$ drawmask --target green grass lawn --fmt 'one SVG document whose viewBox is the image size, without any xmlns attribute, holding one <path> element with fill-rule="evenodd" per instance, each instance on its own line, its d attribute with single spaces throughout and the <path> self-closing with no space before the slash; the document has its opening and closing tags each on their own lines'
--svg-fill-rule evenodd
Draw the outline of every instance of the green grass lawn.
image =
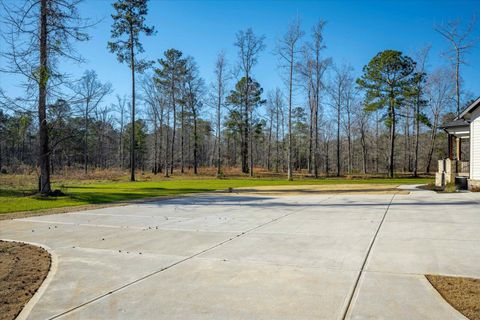
<svg viewBox="0 0 480 320">
<path fill-rule="evenodd" d="M 93 204 L 99 204 L 153 197 L 168 196 L 228 189 L 229 188 L 284 185 L 313 185 L 358 184 L 388 184 L 392 185 L 405 184 L 422 184 L 431 182 L 431 179 L 421 178 L 416 179 L 410 178 L 388 179 L 339 179 L 330 178 L 315 180 L 308 179 L 292 181 L 267 179 L 186 179 L 159 181 L 135 182 L 112 182 L 84 183 L 77 181 L 68 181 L 53 185 L 53 189 L 61 189 L 68 196 L 55 198 L 43 198 L 35 196 L 28 196 L 30 189 L 0 186 L 0 214 L 13 212 L 28 211 Z"/>
</svg>

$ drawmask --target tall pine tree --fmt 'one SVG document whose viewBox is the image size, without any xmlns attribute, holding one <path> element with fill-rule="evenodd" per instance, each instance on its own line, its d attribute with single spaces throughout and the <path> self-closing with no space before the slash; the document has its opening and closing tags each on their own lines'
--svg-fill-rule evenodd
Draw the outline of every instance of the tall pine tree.
<svg viewBox="0 0 480 320">
<path fill-rule="evenodd" d="M 397 109 L 401 107 L 404 102 L 406 93 L 409 89 L 412 81 L 411 76 L 415 68 L 415 63 L 410 57 L 403 55 L 401 51 L 386 50 L 377 54 L 363 69 L 363 74 L 361 78 L 357 79 L 357 84 L 366 90 L 366 110 L 373 111 L 384 109 L 386 110 L 386 124 L 390 130 L 389 153 L 388 173 L 390 178 L 393 178 L 394 172 L 395 143 L 397 114 Z"/>
<path fill-rule="evenodd" d="M 177 103 L 180 98 L 180 86 L 186 72 L 186 66 L 187 60 L 183 58 L 183 54 L 181 51 L 174 49 L 170 49 L 164 52 L 164 58 L 158 60 L 160 67 L 155 69 L 155 80 L 156 82 L 168 96 L 170 101 L 170 106 L 172 110 L 173 116 L 172 137 L 170 155 L 170 173 L 173 173 L 176 130 L 177 114 L 176 109 Z M 166 173 L 168 176 L 168 171 L 166 168 Z"/>
<path fill-rule="evenodd" d="M 152 62 L 136 58 L 136 54 L 144 52 L 143 46 L 140 41 L 140 34 L 144 33 L 145 35 L 149 36 L 154 34 L 154 28 L 145 25 L 145 18 L 147 14 L 147 0 L 121 0 L 114 3 L 115 14 L 112 14 L 113 22 L 111 33 L 112 41 L 108 42 L 108 47 L 111 52 L 116 54 L 119 62 L 128 64 L 131 70 L 132 89 L 131 106 L 131 124 L 132 128 L 131 133 L 130 163 L 131 173 L 131 181 L 135 181 L 135 133 L 135 73 L 137 72 L 141 73 L 152 64 Z"/>
<path fill-rule="evenodd" d="M 253 138 L 252 129 L 254 108 L 267 102 L 261 98 L 263 89 L 258 82 L 251 78 L 242 77 L 237 83 L 234 90 L 232 90 L 227 98 L 227 102 L 231 105 L 239 108 L 239 113 L 241 117 L 239 127 L 241 135 L 241 142 L 242 146 L 241 150 L 242 168 L 242 172 L 252 175 L 253 165 L 253 154 L 251 153 L 253 149 Z M 250 149 L 250 169 L 247 163 L 248 159 L 248 149 Z M 243 148 L 246 144 L 250 148 Z"/>
</svg>

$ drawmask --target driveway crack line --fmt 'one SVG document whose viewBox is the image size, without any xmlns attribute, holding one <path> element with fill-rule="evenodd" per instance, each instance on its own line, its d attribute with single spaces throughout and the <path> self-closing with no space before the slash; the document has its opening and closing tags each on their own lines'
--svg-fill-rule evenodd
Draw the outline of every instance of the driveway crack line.
<svg viewBox="0 0 480 320">
<path fill-rule="evenodd" d="M 342 313 L 341 319 L 344 320 L 348 317 L 347 316 L 351 310 L 353 299 L 358 290 L 359 283 L 361 278 L 365 271 L 366 264 L 370 257 L 370 254 L 374 245 L 381 228 L 384 222 L 391 205 L 394 199 L 396 194 L 393 194 L 391 199 L 375 232 L 370 243 L 360 269 L 357 276 L 352 290 L 351 291 L 346 304 Z"/>
</svg>

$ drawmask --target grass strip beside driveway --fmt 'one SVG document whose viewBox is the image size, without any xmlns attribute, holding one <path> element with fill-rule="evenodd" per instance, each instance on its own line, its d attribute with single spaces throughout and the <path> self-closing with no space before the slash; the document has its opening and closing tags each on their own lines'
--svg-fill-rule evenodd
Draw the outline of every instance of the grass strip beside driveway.
<svg viewBox="0 0 480 320">
<path fill-rule="evenodd" d="M 62 197 L 51 197 L 45 198 L 27 194 L 34 193 L 33 189 L 28 190 L 24 188 L 0 187 L 0 214 L 51 209 L 78 206 L 111 203 L 141 199 L 159 197 L 174 196 L 194 193 L 209 192 L 231 188 L 238 188 L 266 186 L 331 185 L 329 186 L 350 184 L 355 185 L 376 184 L 385 185 L 416 184 L 429 183 L 429 179 L 416 179 L 403 178 L 399 179 L 337 179 L 303 180 L 289 181 L 277 179 L 187 179 L 156 181 L 132 182 L 118 182 L 84 183 L 77 181 L 65 181 L 60 185 L 54 184 L 53 189 L 61 189 L 68 196 Z"/>
</svg>

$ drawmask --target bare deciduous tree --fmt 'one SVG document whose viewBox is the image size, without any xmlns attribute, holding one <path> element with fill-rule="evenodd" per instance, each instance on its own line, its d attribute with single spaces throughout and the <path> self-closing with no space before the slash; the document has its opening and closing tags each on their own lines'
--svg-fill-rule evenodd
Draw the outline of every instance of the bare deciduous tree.
<svg viewBox="0 0 480 320">
<path fill-rule="evenodd" d="M 170 173 L 173 173 L 174 164 L 176 131 L 177 119 L 177 103 L 179 99 L 182 84 L 185 76 L 187 59 L 182 58 L 183 54 L 181 51 L 174 49 L 170 49 L 164 52 L 164 58 L 158 60 L 160 67 L 155 69 L 155 80 L 169 98 L 173 121 L 170 156 Z M 182 126 L 183 124 L 183 110 L 182 111 Z M 183 133 L 182 135 L 182 145 L 183 143 Z"/>
<path fill-rule="evenodd" d="M 420 124 L 423 118 L 425 118 L 422 113 L 422 108 L 426 106 L 427 101 L 424 100 L 426 77 L 426 70 L 428 57 L 430 50 L 431 46 L 426 46 L 417 52 L 415 57 L 417 62 L 416 67 L 416 71 L 414 76 L 413 91 L 414 119 L 414 130 L 415 134 L 414 143 L 414 154 L 413 173 L 414 177 L 418 176 L 419 145 L 420 137 Z"/>
<path fill-rule="evenodd" d="M 360 107 L 355 110 L 356 117 L 358 130 L 360 135 L 360 141 L 362 153 L 362 170 L 363 174 L 367 174 L 368 152 L 368 146 L 367 142 L 368 134 L 368 128 L 371 114 L 363 109 L 365 108 Z"/>
<path fill-rule="evenodd" d="M 15 2 L 8 6 L 2 1 L 2 8 L 6 14 L 5 23 L 10 30 L 1 35 L 9 51 L 2 52 L 2 56 L 9 62 L 3 72 L 12 73 L 24 77 L 25 81 L 26 95 L 37 100 L 38 132 L 39 151 L 38 156 L 38 165 L 40 169 L 39 184 L 39 192 L 45 196 L 51 193 L 50 177 L 50 146 L 47 113 L 47 106 L 49 99 L 55 99 L 56 89 L 61 85 L 65 75 L 59 72 L 56 67 L 57 62 L 63 58 L 80 61 L 80 57 L 72 47 L 72 41 L 84 41 L 89 39 L 84 31 L 88 26 L 87 21 L 81 18 L 78 13 L 77 8 L 79 1 L 73 0 L 48 0 L 33 1 L 28 0 L 20 4 Z"/>
<path fill-rule="evenodd" d="M 289 26 L 287 31 L 283 37 L 278 40 L 276 51 L 280 58 L 282 67 L 286 68 L 288 75 L 287 83 L 288 87 L 288 125 L 289 129 L 288 148 L 288 165 L 288 174 L 287 180 L 293 180 L 292 159 L 292 100 L 294 76 L 294 69 L 298 53 L 300 52 L 299 46 L 299 42 L 304 33 L 301 29 L 300 21 L 296 18 Z"/>
<path fill-rule="evenodd" d="M 201 100 L 204 93 L 204 80 L 199 75 L 197 64 L 192 57 L 187 57 L 185 65 L 184 88 L 182 103 L 185 104 L 192 114 L 193 124 L 193 138 L 194 142 L 193 147 L 193 162 L 194 174 L 198 174 L 198 150 L 199 146 L 198 127 L 198 115 L 203 104 Z"/>
<path fill-rule="evenodd" d="M 216 107 L 216 129 L 217 133 L 216 138 L 216 155 L 217 177 L 219 177 L 222 175 L 222 171 L 221 167 L 222 163 L 221 142 L 221 123 L 222 109 L 225 105 L 225 97 L 227 92 L 227 88 L 229 76 L 227 70 L 227 62 L 225 57 L 225 53 L 222 51 L 218 53 L 214 71 L 215 79 L 212 85 L 212 100 Z"/>
<path fill-rule="evenodd" d="M 345 106 L 347 102 L 347 96 L 348 89 L 351 84 L 350 67 L 345 65 L 339 67 L 337 66 L 333 67 L 333 77 L 329 86 L 328 90 L 330 97 L 330 105 L 334 108 L 336 116 L 336 173 L 337 177 L 341 175 L 341 142 L 342 110 Z"/>
<path fill-rule="evenodd" d="M 117 121 L 119 126 L 119 130 L 118 153 L 118 162 L 120 166 L 120 168 L 124 169 L 124 151 L 123 136 L 125 125 L 127 113 L 126 97 L 121 97 L 120 95 L 116 95 L 117 103 L 116 103 L 114 108 L 120 116 L 117 119 Z"/>
<path fill-rule="evenodd" d="M 76 100 L 78 100 L 78 108 L 84 119 L 84 150 L 83 154 L 84 158 L 84 172 L 87 173 L 88 167 L 88 154 L 89 120 L 91 113 L 96 111 L 103 99 L 112 92 L 111 83 L 101 83 L 95 71 L 93 70 L 87 70 L 78 82 L 72 86 L 72 90 L 74 91 Z"/>
<path fill-rule="evenodd" d="M 475 37 L 474 33 L 476 25 L 476 16 L 473 16 L 470 22 L 464 26 L 461 19 L 459 19 L 448 21 L 442 25 L 436 27 L 436 31 L 444 38 L 448 41 L 452 48 L 446 52 L 446 55 L 451 62 L 455 69 L 455 84 L 456 106 L 456 111 L 459 115 L 461 106 L 461 90 L 460 86 L 461 78 L 460 69 L 461 65 L 466 63 L 465 56 L 473 49 L 480 39 L 480 37 Z"/>
<path fill-rule="evenodd" d="M 239 67 L 242 72 L 247 83 L 249 83 L 252 77 L 252 69 L 257 64 L 259 53 L 265 49 L 264 36 L 258 36 L 254 34 L 252 29 L 250 28 L 245 31 L 239 31 L 236 35 L 236 40 L 234 44 L 238 49 Z M 243 115 L 247 121 L 246 127 L 243 133 L 244 137 L 241 149 L 242 159 L 242 172 L 247 173 L 251 176 L 253 176 L 253 152 L 252 148 L 253 140 L 251 130 L 251 121 L 248 121 L 250 110 L 253 106 L 249 106 L 250 89 L 250 85 L 244 85 L 245 93 L 243 94 L 244 106 Z"/>
<path fill-rule="evenodd" d="M 451 69 L 441 68 L 432 72 L 427 82 L 426 91 L 426 95 L 428 99 L 428 104 L 430 111 L 431 117 L 430 121 L 431 125 L 431 131 L 425 171 L 429 173 L 431 168 L 431 164 L 437 136 L 437 132 L 442 116 L 448 111 L 452 104 L 453 98 L 456 92 L 454 85 L 451 80 L 454 73 Z"/>
<path fill-rule="evenodd" d="M 319 132 L 318 127 L 320 108 L 320 93 L 325 87 L 323 78 L 326 71 L 332 60 L 328 58 L 322 58 L 321 54 L 325 47 L 323 37 L 323 30 L 326 22 L 321 20 L 312 28 L 311 37 L 311 42 L 307 42 L 302 49 L 303 58 L 297 65 L 297 71 L 300 76 L 304 90 L 307 94 L 307 98 L 310 109 L 309 155 L 308 160 L 308 164 L 309 172 L 313 172 L 315 178 L 318 178 L 318 168 Z"/>
<path fill-rule="evenodd" d="M 164 109 L 164 104 L 162 100 L 162 94 L 153 77 L 146 77 L 142 83 L 143 99 L 146 105 L 148 106 L 147 113 L 153 125 L 153 137 L 154 141 L 153 152 L 153 161 L 152 172 L 155 174 L 162 172 L 161 158 L 162 154 L 163 121 Z"/>
</svg>

